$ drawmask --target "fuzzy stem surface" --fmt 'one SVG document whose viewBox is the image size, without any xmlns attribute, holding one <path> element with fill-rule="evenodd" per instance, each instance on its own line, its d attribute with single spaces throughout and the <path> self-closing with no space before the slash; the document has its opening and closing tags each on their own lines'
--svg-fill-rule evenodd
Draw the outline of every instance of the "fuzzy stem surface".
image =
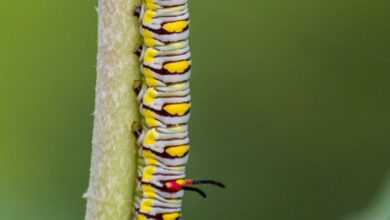
<svg viewBox="0 0 390 220">
<path fill-rule="evenodd" d="M 134 0 L 99 0 L 98 13 L 98 34 L 97 76 L 92 147 L 92 154 L 89 186 L 84 196 L 87 201 L 85 220 L 129 220 L 131 215 L 136 179 L 136 160 L 137 148 L 135 138 L 132 132 L 132 124 L 140 120 L 136 99 L 132 86 L 135 80 L 139 80 L 139 62 L 137 57 L 134 53 L 139 45 L 140 39 L 138 28 L 138 21 L 133 13 L 138 2 Z"/>
</svg>

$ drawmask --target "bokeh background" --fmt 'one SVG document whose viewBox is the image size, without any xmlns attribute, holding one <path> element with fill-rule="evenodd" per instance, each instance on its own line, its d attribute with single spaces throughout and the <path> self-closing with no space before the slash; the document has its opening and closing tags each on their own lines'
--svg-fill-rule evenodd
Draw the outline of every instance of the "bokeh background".
<svg viewBox="0 0 390 220">
<path fill-rule="evenodd" d="M 221 179 L 229 186 L 227 190 L 206 189 L 210 196 L 206 201 L 193 194 L 186 194 L 184 211 L 186 220 L 207 219 L 235 220 L 239 219 L 306 220 L 356 219 L 385 220 L 390 218 L 385 179 L 389 170 L 390 90 L 390 2 L 386 0 L 326 0 L 321 1 L 303 0 L 228 0 L 218 1 L 199 0 L 191 1 L 194 72 L 192 84 L 193 94 L 193 108 L 191 125 L 193 149 L 189 169 L 189 176 Z M 18 1 L 2 0 L 0 7 L 0 219 L 9 220 L 80 220 L 84 218 L 85 202 L 81 197 L 88 183 L 94 98 L 97 23 L 96 0 L 24 0 Z"/>
</svg>

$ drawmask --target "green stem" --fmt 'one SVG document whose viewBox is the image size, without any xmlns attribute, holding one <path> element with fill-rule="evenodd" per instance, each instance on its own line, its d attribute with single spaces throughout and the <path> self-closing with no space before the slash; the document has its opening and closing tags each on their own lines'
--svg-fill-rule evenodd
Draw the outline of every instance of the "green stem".
<svg viewBox="0 0 390 220">
<path fill-rule="evenodd" d="M 134 0 L 99 0 L 99 35 L 97 65 L 97 78 L 92 149 L 92 156 L 90 174 L 90 181 L 88 189 L 84 196 L 87 200 L 86 220 L 129 220 L 132 209 L 132 201 L 136 180 L 136 151 L 137 147 L 131 129 L 133 122 L 139 121 L 139 117 L 135 94 L 132 90 L 132 83 L 139 78 L 139 62 L 134 52 L 139 44 L 138 20 L 132 15 L 138 1 Z"/>
</svg>

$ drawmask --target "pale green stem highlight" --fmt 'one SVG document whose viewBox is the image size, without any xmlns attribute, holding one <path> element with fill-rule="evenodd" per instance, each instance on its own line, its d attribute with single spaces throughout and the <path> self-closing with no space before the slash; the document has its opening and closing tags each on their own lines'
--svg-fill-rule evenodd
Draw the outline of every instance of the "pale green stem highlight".
<svg viewBox="0 0 390 220">
<path fill-rule="evenodd" d="M 92 147 L 92 154 L 89 187 L 84 196 L 87 200 L 87 207 L 85 220 L 129 220 L 133 206 L 133 193 L 136 181 L 136 151 L 137 147 L 131 130 L 133 122 L 139 121 L 139 117 L 135 94 L 132 90 L 133 82 L 139 78 L 139 62 L 134 52 L 139 45 L 138 20 L 132 15 L 138 1 L 132 0 L 99 0 L 98 14 L 99 20 L 98 52 L 97 63 L 97 78 Z"/>
</svg>

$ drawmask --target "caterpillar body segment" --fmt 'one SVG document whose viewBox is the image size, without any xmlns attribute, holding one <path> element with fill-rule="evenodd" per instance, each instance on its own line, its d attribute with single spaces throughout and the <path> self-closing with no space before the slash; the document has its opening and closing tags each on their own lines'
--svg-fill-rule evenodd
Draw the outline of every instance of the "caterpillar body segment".
<svg viewBox="0 0 390 220">
<path fill-rule="evenodd" d="M 182 198 L 184 194 L 183 191 L 172 192 L 168 190 L 163 187 L 161 187 L 148 183 L 142 182 L 137 189 L 139 189 L 138 193 L 142 193 L 142 196 L 145 198 L 155 198 L 161 200 L 159 201 L 165 200 L 176 199 L 180 199 Z"/>
<path fill-rule="evenodd" d="M 179 219 L 181 214 L 179 212 L 175 212 L 169 213 L 159 214 L 155 216 L 152 216 L 148 214 L 140 212 L 138 209 L 136 212 L 137 213 L 137 217 L 136 220 L 174 220 Z"/>
<path fill-rule="evenodd" d="M 190 117 L 190 116 L 189 112 L 188 112 L 182 116 L 173 116 L 164 111 L 157 111 L 146 107 L 145 105 L 141 106 L 140 111 L 144 118 L 146 126 L 154 127 L 158 125 L 159 123 L 164 124 L 161 126 L 171 126 L 179 124 L 183 124 L 187 123 Z"/>
<path fill-rule="evenodd" d="M 143 73 L 144 71 L 145 80 L 155 80 L 160 82 L 154 82 L 157 83 L 171 84 L 185 82 L 189 80 L 191 76 L 191 70 L 189 70 L 180 74 L 166 74 L 165 75 L 164 70 L 153 69 L 148 67 L 141 67 Z"/>
<path fill-rule="evenodd" d="M 188 159 L 188 154 L 187 154 L 183 157 L 179 157 L 163 156 L 165 155 L 146 148 L 142 148 L 141 152 L 139 152 L 139 155 L 143 156 L 145 159 L 140 160 L 139 163 L 143 163 L 147 165 L 164 166 L 170 167 L 179 166 L 183 166 L 187 163 Z"/>
</svg>

